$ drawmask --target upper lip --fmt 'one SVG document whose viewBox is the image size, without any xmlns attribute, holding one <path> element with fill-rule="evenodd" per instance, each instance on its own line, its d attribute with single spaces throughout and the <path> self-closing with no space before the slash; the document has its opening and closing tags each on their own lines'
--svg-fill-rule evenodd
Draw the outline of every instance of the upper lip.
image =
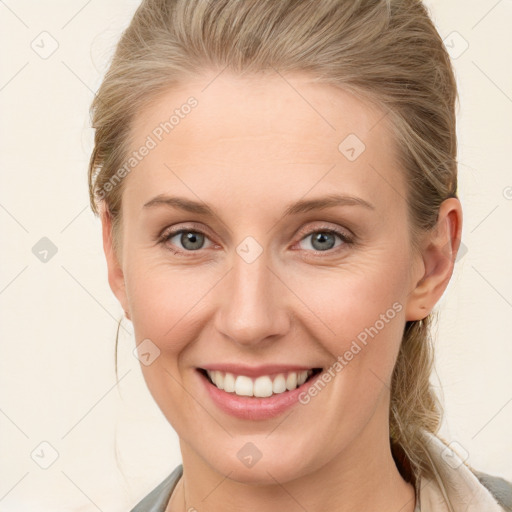
<svg viewBox="0 0 512 512">
<path fill-rule="evenodd" d="M 221 363 L 217 364 L 207 364 L 199 368 L 210 371 L 219 371 L 251 377 L 256 377 L 264 375 L 270 375 L 295 371 L 296 372 L 305 371 L 310 369 L 321 368 L 317 366 L 293 365 L 276 364 L 253 366 L 249 366 L 233 363 Z"/>
</svg>

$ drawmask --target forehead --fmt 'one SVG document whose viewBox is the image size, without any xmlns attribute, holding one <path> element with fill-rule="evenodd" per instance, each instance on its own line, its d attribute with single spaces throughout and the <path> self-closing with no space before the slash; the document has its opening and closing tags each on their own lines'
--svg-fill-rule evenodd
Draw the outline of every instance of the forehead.
<svg viewBox="0 0 512 512">
<path fill-rule="evenodd" d="M 405 193 L 400 173 L 397 168 L 391 131 L 384 111 L 359 99 L 350 93 L 330 85 L 315 83 L 306 75 L 276 75 L 268 77 L 238 77 L 227 73 L 199 78 L 169 89 L 157 97 L 135 117 L 132 127 L 132 150 L 137 151 L 144 146 L 150 147 L 126 178 L 123 200 L 140 203 L 158 194 L 177 192 L 207 200 L 211 198 L 226 199 L 236 203 L 235 192 L 242 205 L 258 204 L 262 193 L 267 199 L 298 198 L 309 192 L 324 192 L 365 193 L 368 200 L 383 203 Z"/>
</svg>

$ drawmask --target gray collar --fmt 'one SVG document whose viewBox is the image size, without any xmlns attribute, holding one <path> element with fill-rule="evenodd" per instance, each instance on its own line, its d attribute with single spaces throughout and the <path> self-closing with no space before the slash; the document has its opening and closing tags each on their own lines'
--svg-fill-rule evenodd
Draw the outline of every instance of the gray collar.
<svg viewBox="0 0 512 512">
<path fill-rule="evenodd" d="M 181 463 L 174 469 L 172 473 L 153 490 L 141 501 L 133 508 L 131 512 L 165 512 L 168 503 L 171 495 L 175 487 L 183 472 L 183 467 Z"/>
</svg>

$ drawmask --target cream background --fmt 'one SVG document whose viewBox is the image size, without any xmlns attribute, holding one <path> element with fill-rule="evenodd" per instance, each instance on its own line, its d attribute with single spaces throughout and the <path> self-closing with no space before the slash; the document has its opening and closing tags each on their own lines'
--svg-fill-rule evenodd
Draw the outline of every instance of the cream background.
<svg viewBox="0 0 512 512">
<path fill-rule="evenodd" d="M 1 340 L 0 375 L 0 511 L 127 511 L 162 480 L 181 461 L 177 438 L 148 393 L 133 351 L 130 322 L 124 320 L 119 349 L 119 386 L 115 387 L 114 348 L 116 322 L 123 313 L 108 285 L 99 222 L 88 208 L 86 172 L 93 134 L 89 127 L 88 108 L 115 44 L 139 2 L 132 1 L 54 0 L 47 2 L 11 0 L 0 3 L 2 73 L 0 80 L 0 159 L 1 165 L 0 220 L 3 248 L 0 275 Z M 437 371 L 444 390 L 446 413 L 443 435 L 465 449 L 474 468 L 512 479 L 512 342 L 510 333 L 512 314 L 512 273 L 511 266 L 512 176 L 509 151 L 512 145 L 512 74 L 510 65 L 512 0 L 428 0 L 428 5 L 443 39 L 456 30 L 470 45 L 454 62 L 460 89 L 459 132 L 460 195 L 465 213 L 463 240 L 468 252 L 457 262 L 455 275 L 440 304 L 441 316 L 438 332 Z M 43 30 L 49 32 L 59 45 L 54 55 L 42 60 L 30 45 Z M 31 251 L 40 238 L 47 237 L 59 248 L 55 256 L 43 264 Z M 30 457 L 34 449 L 42 462 L 49 460 L 51 449 L 39 443 L 46 441 L 59 453 L 57 460 L 44 470 Z M 462 48 L 460 39 L 455 41 L 454 50 Z"/>
</svg>

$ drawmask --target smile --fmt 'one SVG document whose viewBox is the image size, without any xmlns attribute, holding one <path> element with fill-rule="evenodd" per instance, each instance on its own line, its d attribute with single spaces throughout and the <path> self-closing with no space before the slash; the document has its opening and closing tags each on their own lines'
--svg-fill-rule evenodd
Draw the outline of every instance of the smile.
<svg viewBox="0 0 512 512">
<path fill-rule="evenodd" d="M 199 382 L 206 394 L 205 396 L 215 407 L 231 416 L 250 421 L 265 420 L 277 417 L 290 408 L 301 404 L 299 397 L 322 376 L 323 369 L 319 367 L 309 367 L 305 365 L 279 364 L 269 364 L 257 366 L 243 365 L 237 362 L 227 362 L 207 364 L 196 367 L 196 373 L 199 377 Z"/>
<path fill-rule="evenodd" d="M 228 372 L 217 370 L 212 371 L 208 370 L 202 370 L 207 376 L 210 382 L 220 390 L 240 396 L 250 397 L 263 398 L 295 390 L 322 370 L 319 368 L 313 368 L 308 370 L 284 372 L 272 375 L 262 375 L 254 378 L 244 375 L 238 375 Z"/>
</svg>

